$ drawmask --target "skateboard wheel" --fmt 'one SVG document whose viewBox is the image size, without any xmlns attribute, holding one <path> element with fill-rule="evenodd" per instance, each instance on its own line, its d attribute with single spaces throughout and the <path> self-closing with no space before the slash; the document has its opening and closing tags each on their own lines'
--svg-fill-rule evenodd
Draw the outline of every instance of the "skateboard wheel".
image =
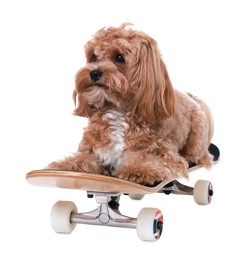
<svg viewBox="0 0 249 260">
<path fill-rule="evenodd" d="M 70 218 L 72 212 L 77 213 L 77 208 L 75 204 L 73 202 L 69 201 L 59 201 L 54 204 L 54 205 L 51 212 L 50 219 L 51 225 L 55 232 L 60 233 L 68 234 L 72 232 L 74 229 L 76 225 L 76 223 L 71 223 Z"/>
<path fill-rule="evenodd" d="M 129 194 L 129 197 L 134 200 L 140 200 L 146 195 L 142 194 Z"/>
<path fill-rule="evenodd" d="M 136 228 L 138 237 L 142 240 L 145 241 L 155 241 L 159 239 L 162 233 L 163 227 L 163 217 L 162 213 L 159 209 L 153 208 L 143 208 L 139 213 L 137 220 L 137 226 Z"/>
<path fill-rule="evenodd" d="M 210 204 L 212 199 L 213 193 L 213 189 L 212 184 L 210 181 L 204 180 L 201 180 L 197 181 L 194 187 L 193 194 L 195 202 L 200 205 L 206 205 Z"/>
</svg>

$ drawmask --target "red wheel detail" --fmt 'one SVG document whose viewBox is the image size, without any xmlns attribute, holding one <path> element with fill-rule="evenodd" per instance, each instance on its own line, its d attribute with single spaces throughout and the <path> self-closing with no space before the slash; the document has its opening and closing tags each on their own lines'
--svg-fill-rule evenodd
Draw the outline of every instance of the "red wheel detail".
<svg viewBox="0 0 249 260">
<path fill-rule="evenodd" d="M 161 211 L 159 210 L 157 210 L 156 213 L 153 225 L 153 229 L 154 233 L 156 239 L 159 239 L 162 233 L 163 227 L 163 215 Z"/>
</svg>

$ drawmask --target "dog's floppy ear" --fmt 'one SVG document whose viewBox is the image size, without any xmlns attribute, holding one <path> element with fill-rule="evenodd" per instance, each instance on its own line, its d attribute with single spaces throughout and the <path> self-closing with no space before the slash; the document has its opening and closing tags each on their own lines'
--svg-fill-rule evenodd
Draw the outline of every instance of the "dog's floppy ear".
<svg viewBox="0 0 249 260">
<path fill-rule="evenodd" d="M 80 95 L 78 95 L 76 90 L 74 90 L 73 93 L 73 100 L 76 107 L 73 113 L 75 115 L 85 117 L 90 117 L 92 114 L 91 110 L 87 104 L 84 103 Z"/>
<path fill-rule="evenodd" d="M 81 93 L 82 93 L 82 81 L 81 70 L 76 74 L 75 81 L 75 89 L 73 92 L 73 99 L 75 106 L 74 115 L 85 117 L 89 117 L 92 116 L 92 112 L 90 106 L 85 102 Z"/>
<path fill-rule="evenodd" d="M 131 84 L 131 89 L 133 93 L 134 97 L 134 104 L 131 104 L 136 111 L 147 121 L 151 123 L 159 123 L 166 118 L 171 117 L 174 113 L 174 93 L 172 85 L 167 72 L 165 64 L 161 58 L 160 53 L 158 49 L 157 44 L 153 39 L 148 37 L 144 37 L 144 39 L 141 43 L 137 55 L 136 60 L 134 61 L 130 71 L 131 71 L 132 79 L 130 80 Z"/>
</svg>

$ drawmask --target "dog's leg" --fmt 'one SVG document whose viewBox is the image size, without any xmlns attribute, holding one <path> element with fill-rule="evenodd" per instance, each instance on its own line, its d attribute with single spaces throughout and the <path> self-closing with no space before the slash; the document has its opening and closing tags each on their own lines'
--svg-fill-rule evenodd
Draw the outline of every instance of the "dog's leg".
<svg viewBox="0 0 249 260">
<path fill-rule="evenodd" d="M 133 152 L 127 152 L 124 156 L 119 165 L 115 170 L 112 175 L 119 178 L 130 181 L 145 185 L 152 185 L 167 179 L 169 181 L 176 178 L 183 177 L 181 176 L 187 177 L 187 162 L 182 158 L 178 155 L 171 152 L 171 154 L 165 154 L 165 156 L 157 156 L 150 154 L 141 155 L 141 154 Z"/>
<path fill-rule="evenodd" d="M 101 166 L 100 165 L 98 160 L 94 154 L 86 154 L 79 152 L 75 154 L 75 155 L 67 157 L 64 159 L 59 161 L 55 161 L 49 164 L 48 168 L 69 171 L 79 171 L 91 173 L 101 174 L 103 170 Z"/>
<path fill-rule="evenodd" d="M 209 141 L 210 137 L 208 121 L 204 112 L 200 110 L 197 110 L 193 112 L 192 118 L 191 127 L 188 139 L 186 144 L 180 152 L 180 153 L 189 163 L 193 163 L 201 165 L 208 168 L 212 166 L 212 156 L 208 153 Z"/>
</svg>

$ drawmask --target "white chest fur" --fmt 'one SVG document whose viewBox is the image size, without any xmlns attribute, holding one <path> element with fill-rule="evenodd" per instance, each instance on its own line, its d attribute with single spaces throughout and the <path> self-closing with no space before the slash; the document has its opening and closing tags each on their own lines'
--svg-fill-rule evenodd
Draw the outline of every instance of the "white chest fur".
<svg viewBox="0 0 249 260">
<path fill-rule="evenodd" d="M 123 151 L 125 146 L 125 133 L 128 127 L 128 125 L 125 121 L 125 114 L 119 111 L 109 110 L 103 115 L 103 120 L 107 120 L 108 122 L 109 140 L 109 141 L 108 145 L 105 145 L 95 150 L 95 153 L 98 157 L 102 165 L 107 166 L 111 166 L 115 168 L 118 166 L 119 162 L 123 155 Z"/>
</svg>

